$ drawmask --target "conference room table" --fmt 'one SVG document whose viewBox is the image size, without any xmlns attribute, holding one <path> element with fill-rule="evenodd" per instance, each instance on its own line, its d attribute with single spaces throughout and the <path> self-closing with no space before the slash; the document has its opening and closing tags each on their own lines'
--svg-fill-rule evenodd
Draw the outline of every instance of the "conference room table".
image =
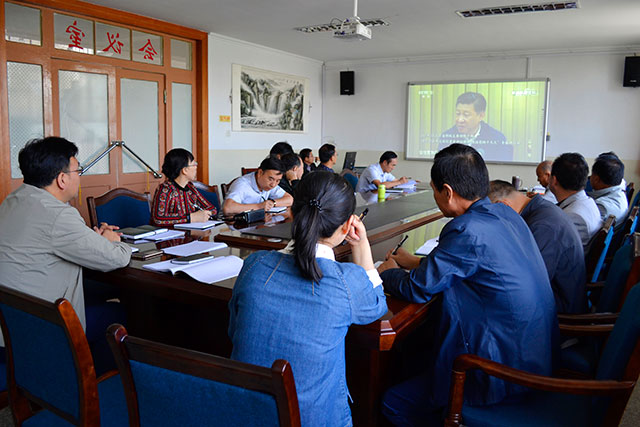
<svg viewBox="0 0 640 427">
<path fill-rule="evenodd" d="M 201 283 L 184 274 L 160 273 L 144 269 L 142 265 L 172 258 L 166 255 L 143 261 L 132 259 L 129 266 L 106 273 L 86 269 L 84 277 L 112 285 L 127 314 L 127 329 L 130 335 L 226 357 L 230 356 L 232 345 L 227 333 L 229 314 L 227 305 L 231 297 L 235 279 L 229 279 L 211 284 Z M 414 304 L 387 295 L 388 312 L 379 320 L 367 325 L 354 325 L 349 330 L 346 341 L 347 380 L 352 400 L 352 413 L 355 426 L 373 426 L 381 423 L 380 400 L 385 389 L 398 381 L 398 373 L 404 370 L 401 357 L 395 352 L 406 338 L 427 323 L 432 307 L 438 304 L 437 298 L 426 304 Z M 406 235 L 404 247 L 412 253 L 427 240 L 438 235 L 446 221 L 436 207 L 430 189 L 412 193 L 392 194 L 383 202 L 377 204 L 377 197 L 367 194 L 358 196 L 357 214 L 368 208 L 370 212 L 364 219 L 375 260 L 380 260 Z M 184 237 L 157 243 L 146 243 L 139 245 L 141 250 L 174 246 L 194 240 L 224 241 L 228 247 L 210 252 L 216 256 L 234 255 L 244 259 L 255 250 L 284 248 L 288 241 L 286 233 L 290 228 L 290 212 L 286 211 L 275 216 L 267 216 L 267 222 L 256 225 L 228 224 L 203 231 L 187 231 Z M 349 244 L 335 248 L 336 259 L 343 261 L 351 260 Z"/>
</svg>

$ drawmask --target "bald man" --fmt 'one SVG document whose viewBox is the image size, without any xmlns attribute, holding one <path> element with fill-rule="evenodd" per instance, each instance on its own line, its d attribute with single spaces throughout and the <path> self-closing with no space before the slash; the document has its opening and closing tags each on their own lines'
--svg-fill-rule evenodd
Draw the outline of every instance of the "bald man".
<svg viewBox="0 0 640 427">
<path fill-rule="evenodd" d="M 547 200 L 555 204 L 557 200 L 554 194 L 550 191 L 549 186 L 549 182 L 551 174 L 552 166 L 553 162 L 549 160 L 545 160 L 538 165 L 536 169 L 536 173 L 538 181 L 545 189 L 545 193 L 542 197 Z"/>
</svg>

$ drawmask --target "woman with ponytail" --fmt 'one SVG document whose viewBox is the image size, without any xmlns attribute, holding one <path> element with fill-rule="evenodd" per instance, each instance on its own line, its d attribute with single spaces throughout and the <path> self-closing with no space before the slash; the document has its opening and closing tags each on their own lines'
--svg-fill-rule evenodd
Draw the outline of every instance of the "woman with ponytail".
<svg viewBox="0 0 640 427">
<path fill-rule="evenodd" d="M 380 277 L 375 269 L 364 225 L 353 213 L 356 203 L 352 189 L 345 179 L 334 173 L 317 171 L 304 177 L 296 189 L 293 206 L 292 242 L 282 251 L 260 251 L 247 258 L 234 287 L 233 296 L 229 304 L 230 314 L 229 334 L 233 344 L 232 359 L 269 367 L 277 359 L 285 359 L 292 365 L 303 426 L 352 426 L 346 385 L 344 343 L 347 330 L 351 324 L 368 324 L 378 319 L 387 312 L 387 308 Z M 354 263 L 340 263 L 335 261 L 333 248 L 346 239 L 351 246 Z"/>
</svg>

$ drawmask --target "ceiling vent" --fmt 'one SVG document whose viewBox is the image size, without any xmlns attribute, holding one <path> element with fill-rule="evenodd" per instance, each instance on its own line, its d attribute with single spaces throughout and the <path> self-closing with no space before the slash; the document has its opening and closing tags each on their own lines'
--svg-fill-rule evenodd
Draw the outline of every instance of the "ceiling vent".
<svg viewBox="0 0 640 427">
<path fill-rule="evenodd" d="M 482 16 L 505 15 L 529 12 L 556 11 L 570 9 L 576 9 L 580 7 L 578 1 L 574 1 L 572 2 L 554 2 L 538 4 L 519 5 L 507 6 L 491 7 L 480 9 L 456 11 L 456 14 L 463 18 L 469 18 Z"/>
</svg>

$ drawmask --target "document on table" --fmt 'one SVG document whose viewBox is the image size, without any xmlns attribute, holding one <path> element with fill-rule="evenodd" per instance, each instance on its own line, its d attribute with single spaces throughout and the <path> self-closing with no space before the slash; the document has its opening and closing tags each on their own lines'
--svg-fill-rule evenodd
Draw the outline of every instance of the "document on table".
<svg viewBox="0 0 640 427">
<path fill-rule="evenodd" d="M 151 241 L 156 242 L 174 239 L 177 238 L 185 236 L 185 231 L 174 230 L 167 230 L 167 231 L 150 236 L 144 238 L 143 241 Z"/>
<path fill-rule="evenodd" d="M 417 182 L 415 180 L 411 179 L 406 183 L 402 184 L 400 184 L 394 187 L 396 189 L 410 189 L 416 186 Z"/>
<path fill-rule="evenodd" d="M 200 282 L 210 284 L 235 277 L 239 274 L 243 264 L 243 260 L 237 256 L 229 255 L 231 256 L 218 257 L 205 261 L 194 264 L 177 264 L 167 261 L 144 265 L 143 268 L 153 271 L 164 272 L 169 272 L 175 275 L 176 273 L 181 272 L 186 274 Z"/>
<path fill-rule="evenodd" d="M 287 207 L 283 206 L 275 206 L 266 212 L 269 213 L 280 213 L 286 211 Z"/>
<path fill-rule="evenodd" d="M 174 225 L 174 228 L 179 229 L 193 229 L 202 230 L 214 227 L 225 223 L 222 221 L 207 221 L 205 222 L 196 222 L 177 224 Z"/>
<path fill-rule="evenodd" d="M 418 248 L 415 253 L 417 255 L 421 255 L 426 256 L 434 250 L 437 246 L 439 242 L 438 237 L 427 240 L 420 248 Z"/>
<path fill-rule="evenodd" d="M 166 248 L 163 249 L 163 253 L 176 256 L 188 256 L 207 252 L 212 251 L 219 249 L 226 248 L 227 244 L 222 242 L 200 241 L 193 241 L 188 243 Z"/>
</svg>

